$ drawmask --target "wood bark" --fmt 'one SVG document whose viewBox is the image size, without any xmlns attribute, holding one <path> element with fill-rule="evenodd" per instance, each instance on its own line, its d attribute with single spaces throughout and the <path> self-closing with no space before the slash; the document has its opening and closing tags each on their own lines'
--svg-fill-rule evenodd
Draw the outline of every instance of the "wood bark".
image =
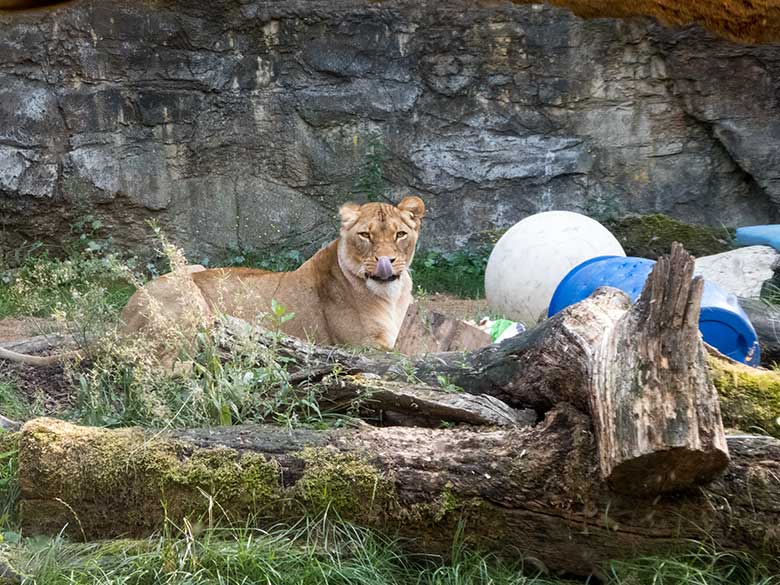
<svg viewBox="0 0 780 585">
<path fill-rule="evenodd" d="M 427 552 L 446 552 L 459 521 L 463 523 L 469 543 L 505 555 L 531 557 L 551 570 L 586 575 L 607 561 L 643 554 L 659 554 L 686 546 L 693 539 L 732 549 L 780 555 L 780 440 L 745 436 L 728 438 L 733 459 L 728 471 L 706 487 L 675 494 L 651 496 L 617 494 L 599 480 L 596 444 L 589 418 L 569 405 L 559 405 L 536 427 L 481 431 L 468 429 L 366 428 L 319 432 L 254 426 L 164 432 L 83 428 L 59 421 L 38 419 L 25 424 L 20 444 L 22 514 L 24 534 L 56 534 L 63 528 L 77 539 L 145 535 L 161 527 L 165 517 L 176 523 L 182 519 L 246 522 L 248 517 L 266 525 L 328 510 L 348 520 L 413 539 L 409 546 Z"/>
<path fill-rule="evenodd" d="M 705 350 L 699 336 L 699 318 L 703 281 L 700 277 L 693 280 L 694 260 L 678 245 L 674 245 L 670 257 L 659 258 L 637 303 L 606 336 L 594 360 L 590 408 L 598 441 L 601 472 L 615 490 L 661 492 L 708 481 L 724 469 L 729 461 L 717 393 L 709 378 Z"/>
</svg>

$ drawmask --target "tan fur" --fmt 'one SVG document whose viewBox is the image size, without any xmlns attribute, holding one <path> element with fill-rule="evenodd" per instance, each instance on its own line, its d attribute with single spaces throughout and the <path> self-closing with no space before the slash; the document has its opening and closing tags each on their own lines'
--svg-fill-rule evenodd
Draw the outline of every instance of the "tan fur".
<svg viewBox="0 0 780 585">
<path fill-rule="evenodd" d="M 223 268 L 207 270 L 197 266 L 154 280 L 135 293 L 122 313 L 127 333 L 158 335 L 156 320 L 176 322 L 185 335 L 190 335 L 197 324 L 218 314 L 230 315 L 252 322 L 271 310 L 272 298 L 296 315 L 280 327 L 284 333 L 313 341 L 317 343 L 392 348 L 412 297 L 412 282 L 408 270 L 413 258 L 424 209 L 423 201 L 417 197 L 407 197 L 396 207 L 385 203 L 347 204 L 340 209 L 341 225 L 340 237 L 323 248 L 294 272 L 277 273 L 243 268 Z M 377 257 L 393 257 L 392 268 L 398 279 L 387 282 L 370 279 L 377 267 Z"/>
</svg>

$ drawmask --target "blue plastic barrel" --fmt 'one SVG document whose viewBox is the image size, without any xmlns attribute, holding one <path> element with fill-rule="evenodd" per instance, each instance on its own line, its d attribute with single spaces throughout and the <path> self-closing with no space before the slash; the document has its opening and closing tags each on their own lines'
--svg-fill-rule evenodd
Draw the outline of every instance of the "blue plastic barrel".
<svg viewBox="0 0 780 585">
<path fill-rule="evenodd" d="M 588 297 L 599 287 L 610 286 L 625 291 L 633 303 L 637 300 L 656 261 L 641 258 L 610 256 L 601 256 L 586 261 L 573 268 L 559 283 L 553 295 L 548 311 L 548 316 L 552 316 L 564 308 Z M 756 333 L 746 314 L 739 305 L 736 296 L 728 293 L 714 283 L 705 281 L 702 299 L 699 327 L 704 340 L 724 354 L 736 360 L 752 365 L 758 365 L 760 361 L 760 352 Z"/>
<path fill-rule="evenodd" d="M 764 245 L 771 246 L 780 251 L 780 225 L 776 224 L 769 224 L 767 225 L 748 226 L 737 228 L 735 240 L 738 246 Z"/>
</svg>

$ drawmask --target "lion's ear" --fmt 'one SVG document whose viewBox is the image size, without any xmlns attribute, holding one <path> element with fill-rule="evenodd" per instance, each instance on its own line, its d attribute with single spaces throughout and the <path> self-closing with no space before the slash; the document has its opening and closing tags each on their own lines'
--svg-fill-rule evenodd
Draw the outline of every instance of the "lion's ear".
<svg viewBox="0 0 780 585">
<path fill-rule="evenodd" d="M 425 212 L 425 205 L 421 198 L 416 196 L 407 196 L 398 204 L 397 208 L 401 211 L 411 216 L 410 218 L 413 222 L 416 229 L 419 229 L 423 217 Z"/>
<path fill-rule="evenodd" d="M 342 229 L 349 229 L 358 221 L 361 205 L 354 203 L 346 203 L 339 208 L 339 213 Z"/>
</svg>

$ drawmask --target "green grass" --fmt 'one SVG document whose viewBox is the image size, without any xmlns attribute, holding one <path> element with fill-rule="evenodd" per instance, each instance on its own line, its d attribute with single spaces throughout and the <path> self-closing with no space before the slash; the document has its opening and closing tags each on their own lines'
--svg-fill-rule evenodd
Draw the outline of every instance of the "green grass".
<svg viewBox="0 0 780 585">
<path fill-rule="evenodd" d="M 14 420 L 21 420 L 29 417 L 32 410 L 28 402 L 20 392 L 16 384 L 10 377 L 4 377 L 0 376 L 0 414 Z"/>
<path fill-rule="evenodd" d="M 347 524 L 320 519 L 289 528 L 278 528 L 266 531 L 251 528 L 235 529 L 206 529 L 194 525 L 168 526 L 164 534 L 142 540 L 121 540 L 78 544 L 64 539 L 25 539 L 18 543 L 2 545 L 0 554 L 31 583 L 38 585 L 79 585 L 83 584 L 126 585 L 162 583 L 169 585 L 242 584 L 256 583 L 279 585 L 559 585 L 576 583 L 542 575 L 533 563 L 524 564 L 520 558 L 509 560 L 475 552 L 458 545 L 445 557 L 409 553 L 402 548 L 402 543 Z M 711 552 L 703 548 L 698 551 L 668 558 L 647 557 L 631 561 L 617 562 L 603 568 L 605 583 L 611 585 L 777 585 L 780 579 L 748 556 Z"/>
<path fill-rule="evenodd" d="M 19 496 L 18 473 L 18 433 L 9 433 L 0 429 L 0 534 L 1 540 L 8 540 L 7 534 L 16 534 L 17 524 L 17 504 Z"/>
<path fill-rule="evenodd" d="M 99 257 L 88 254 L 75 254 L 65 258 L 56 258 L 44 253 L 29 257 L 17 269 L 4 271 L 0 287 L 0 318 L 22 316 L 49 317 L 57 311 L 67 311 L 77 300 L 77 296 L 100 289 L 101 303 L 118 312 L 127 302 L 136 288 L 123 277 L 117 258 L 111 256 Z"/>
<path fill-rule="evenodd" d="M 451 253 L 444 253 L 437 251 L 431 251 L 417 254 L 412 266 L 412 276 L 415 287 L 430 293 L 447 293 L 466 298 L 484 298 L 484 280 L 485 270 L 490 253 L 491 247 L 483 245 Z"/>
</svg>

